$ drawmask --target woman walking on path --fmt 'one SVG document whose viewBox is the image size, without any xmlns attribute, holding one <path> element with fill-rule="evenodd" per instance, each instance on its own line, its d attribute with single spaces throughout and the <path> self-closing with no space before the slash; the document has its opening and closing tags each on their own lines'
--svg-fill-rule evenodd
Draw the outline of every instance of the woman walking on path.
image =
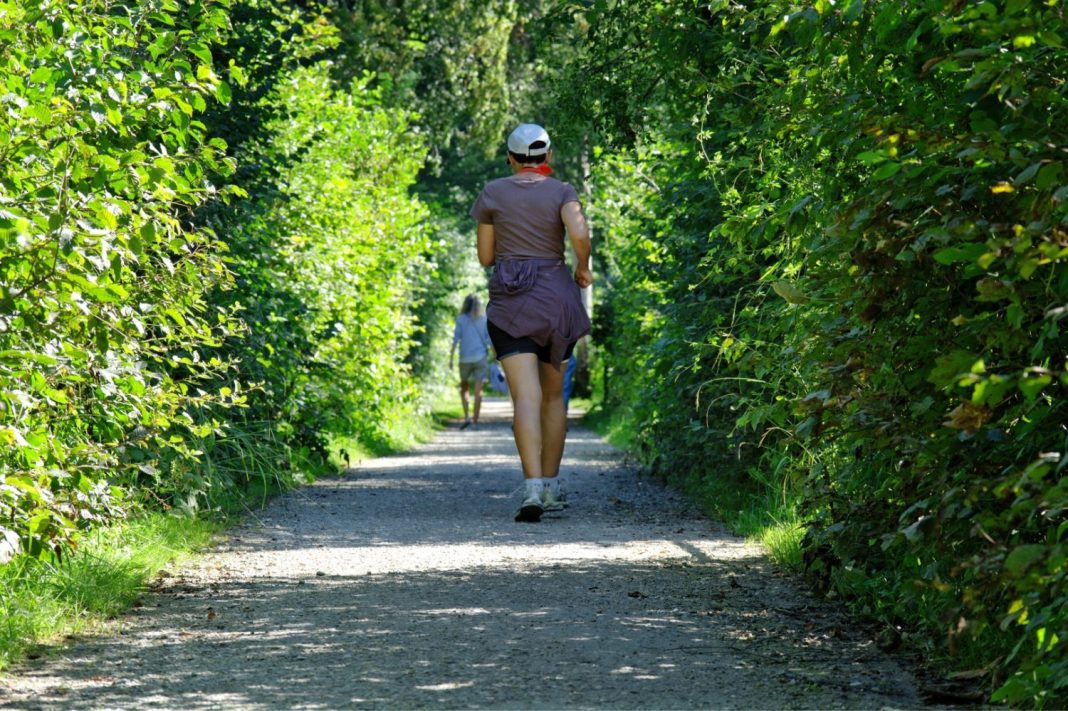
<svg viewBox="0 0 1068 711">
<path fill-rule="evenodd" d="M 459 360 L 460 392 L 464 415 L 462 429 L 478 423 L 481 408 L 483 385 L 487 377 L 487 358 L 490 341 L 487 331 L 487 318 L 482 312 L 481 303 L 476 295 L 472 294 L 465 298 L 460 314 L 456 320 L 452 345 L 449 358 L 449 368 L 452 369 L 455 353 L 459 345 Z M 468 389 L 473 390 L 473 418 L 469 416 Z"/>
<path fill-rule="evenodd" d="M 492 181 L 485 186 L 469 213 L 477 220 L 477 252 L 482 265 L 495 267 L 489 286 L 488 332 L 506 376 L 514 407 L 513 430 L 525 480 L 525 494 L 515 521 L 538 522 L 544 511 L 562 508 L 558 478 L 566 433 L 566 415 L 563 402 L 564 363 L 571 357 L 576 342 L 589 331 L 590 322 L 582 303 L 579 288 L 591 285 L 589 232 L 575 188 L 551 177 L 551 142 L 546 130 L 535 124 L 520 124 L 507 139 L 508 163 L 514 175 Z M 564 261 L 565 228 L 576 256 L 573 279 Z"/>
</svg>

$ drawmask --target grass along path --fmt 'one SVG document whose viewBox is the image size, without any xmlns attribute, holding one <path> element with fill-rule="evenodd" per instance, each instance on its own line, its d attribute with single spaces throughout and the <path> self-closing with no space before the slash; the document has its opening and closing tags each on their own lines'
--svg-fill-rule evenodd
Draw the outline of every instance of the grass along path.
<svg viewBox="0 0 1068 711">
<path fill-rule="evenodd" d="M 207 520 L 150 513 L 141 518 L 119 522 L 91 533 L 82 540 L 76 553 L 57 563 L 19 556 L 0 567 L 0 672 L 27 654 L 35 655 L 37 646 L 58 643 L 69 636 L 94 632 L 111 617 L 125 611 L 139 599 L 148 584 L 162 569 L 207 544 L 221 525 Z"/>
</svg>

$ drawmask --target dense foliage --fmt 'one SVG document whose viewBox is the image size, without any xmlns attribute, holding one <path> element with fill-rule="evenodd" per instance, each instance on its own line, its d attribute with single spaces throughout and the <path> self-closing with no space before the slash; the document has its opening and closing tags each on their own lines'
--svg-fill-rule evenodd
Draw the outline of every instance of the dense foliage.
<svg viewBox="0 0 1068 711">
<path fill-rule="evenodd" d="M 208 308 L 205 288 L 225 288 L 230 278 L 223 264 L 224 246 L 209 232 L 190 225 L 193 208 L 220 195 L 204 175 L 229 172 L 223 144 L 210 140 L 197 115 L 228 89 L 212 68 L 211 46 L 227 28 L 226 2 L 204 2 L 181 8 L 171 0 L 150 1 L 126 7 L 99 0 L 75 4 L 45 1 L 0 4 L 0 77 L 3 81 L 0 120 L 0 515 L 3 538 L 35 554 L 55 549 L 75 530 L 122 509 L 121 487 L 164 483 L 188 475 L 197 442 L 215 427 L 208 411 L 231 401 L 218 390 L 202 391 L 201 383 L 233 377 L 227 363 L 204 354 L 235 326 L 229 311 Z"/>
<path fill-rule="evenodd" d="M 222 352 L 241 362 L 244 376 L 261 387 L 249 395 L 241 425 L 257 432 L 269 430 L 273 439 L 299 458 L 322 455 L 329 434 L 376 438 L 400 409 L 413 403 L 414 381 L 406 363 L 414 336 L 413 308 L 431 246 L 422 223 L 425 208 L 408 194 L 426 152 L 420 137 L 409 128 L 409 112 L 384 107 L 380 91 L 369 89 L 370 76 L 343 84 L 334 81 L 338 29 L 320 12 L 292 12 L 281 3 L 253 1 L 238 8 L 241 31 L 220 52 L 243 71 L 229 107 L 213 123 L 232 147 L 239 166 L 236 179 L 251 197 L 230 207 L 216 204 L 203 213 L 205 221 L 227 237 L 237 288 L 217 294 L 216 303 L 238 307 L 250 329 L 239 338 L 230 339 Z"/>
<path fill-rule="evenodd" d="M 286 484 L 324 459 L 326 443 L 335 435 L 371 440 L 415 401 L 415 381 L 407 362 L 416 330 L 414 292 L 425 284 L 424 264 L 432 249 L 423 226 L 425 210 L 409 192 L 427 150 L 404 109 L 386 108 L 367 78 L 339 85 L 332 76 L 337 30 L 318 7 L 298 9 L 267 0 L 232 2 L 147 2 L 131 8 L 102 0 L 78 5 L 15 3 L 0 4 L 0 75 L 4 77 L 0 236 L 3 297 L 0 326 L 0 517 L 7 554 L 16 546 L 33 556 L 61 554 L 75 532 L 146 503 L 193 510 L 257 478 Z"/>
<path fill-rule="evenodd" d="M 276 170 L 274 188 L 253 197 L 231 216 L 227 233 L 240 288 L 226 294 L 238 298 L 251 329 L 236 349 L 248 378 L 263 384 L 261 415 L 314 448 L 325 433 L 373 433 L 388 419 L 390 408 L 411 399 L 413 384 L 405 362 L 414 328 L 409 309 L 428 245 L 420 224 L 423 208 L 407 193 L 422 160 L 419 139 L 407 131 L 405 113 L 376 107 L 376 96 L 359 83 L 346 92 L 333 89 L 326 63 L 295 70 L 276 85 L 269 99 L 286 109 L 264 127 L 271 138 L 249 157 Z"/>
<path fill-rule="evenodd" d="M 696 480 L 754 481 L 800 503 L 810 528 L 805 542 L 809 573 L 821 587 L 857 599 L 861 608 L 991 680 L 994 699 L 1050 705 L 1068 698 L 1065 478 L 1068 373 L 1062 328 L 1068 294 L 1068 181 L 1063 150 L 1068 123 L 1063 69 L 1068 63 L 1065 11 L 1055 3 L 983 2 L 741 4 L 679 2 L 575 4 L 591 26 L 584 57 L 569 76 L 561 103 L 589 106 L 609 149 L 596 167 L 601 243 L 610 288 L 602 331 L 610 398 L 633 411 L 642 429 L 641 446 L 652 467 Z"/>
</svg>

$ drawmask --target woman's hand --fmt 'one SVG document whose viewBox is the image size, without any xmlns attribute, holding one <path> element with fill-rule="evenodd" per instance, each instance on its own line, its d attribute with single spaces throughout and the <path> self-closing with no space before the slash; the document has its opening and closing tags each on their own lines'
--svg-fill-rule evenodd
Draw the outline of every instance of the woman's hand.
<svg viewBox="0 0 1068 711">
<path fill-rule="evenodd" d="M 574 280 L 582 288 L 589 287 L 593 282 L 591 270 L 587 267 L 580 266 L 575 269 Z"/>
</svg>

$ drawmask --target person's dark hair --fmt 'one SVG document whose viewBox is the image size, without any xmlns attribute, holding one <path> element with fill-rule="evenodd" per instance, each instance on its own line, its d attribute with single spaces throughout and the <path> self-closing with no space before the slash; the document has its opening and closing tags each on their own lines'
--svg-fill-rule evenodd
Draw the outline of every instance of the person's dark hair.
<svg viewBox="0 0 1068 711">
<path fill-rule="evenodd" d="M 516 162 L 522 165 L 539 165 L 545 162 L 545 160 L 550 154 L 544 153 L 539 156 L 526 156 L 508 151 L 508 155 L 516 159 Z M 531 147 L 535 149 L 540 141 L 535 141 Z"/>
<path fill-rule="evenodd" d="M 466 315 L 470 315 L 475 308 L 480 303 L 476 294 L 470 294 L 465 299 L 462 306 L 461 314 Z"/>
</svg>

